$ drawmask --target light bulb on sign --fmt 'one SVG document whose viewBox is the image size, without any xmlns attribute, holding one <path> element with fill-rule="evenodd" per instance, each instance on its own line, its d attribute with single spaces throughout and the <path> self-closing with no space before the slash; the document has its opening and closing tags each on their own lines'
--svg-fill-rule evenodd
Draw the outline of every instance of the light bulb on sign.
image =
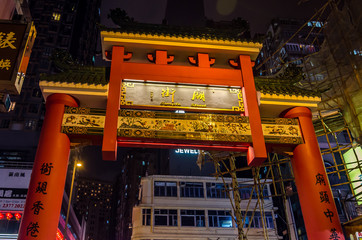
<svg viewBox="0 0 362 240">
<path fill-rule="evenodd" d="M 9 221 L 13 216 L 11 213 L 6 213 L 6 216 Z"/>
<path fill-rule="evenodd" d="M 14 213 L 16 220 L 19 220 L 21 218 L 21 214 L 17 213 L 15 215 Z"/>
</svg>

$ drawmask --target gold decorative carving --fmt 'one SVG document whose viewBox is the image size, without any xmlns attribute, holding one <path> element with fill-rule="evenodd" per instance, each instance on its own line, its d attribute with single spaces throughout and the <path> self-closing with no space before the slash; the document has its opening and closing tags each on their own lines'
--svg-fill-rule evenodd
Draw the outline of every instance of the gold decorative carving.
<svg viewBox="0 0 362 240">
<path fill-rule="evenodd" d="M 193 113 L 188 113 L 182 114 L 173 112 L 159 111 L 150 111 L 123 109 L 119 111 L 118 126 L 118 137 L 125 137 L 134 138 L 163 139 L 204 141 L 229 142 L 237 142 L 241 143 L 252 142 L 251 132 L 248 117 L 238 115 Z M 62 126 L 62 132 L 70 134 L 102 134 L 105 120 L 105 110 L 78 108 L 72 108 L 68 107 L 65 111 Z M 274 118 L 272 119 L 262 119 L 262 128 L 266 143 L 291 144 L 298 144 L 303 143 L 299 126 L 297 119 L 293 119 Z M 87 111 L 90 114 L 82 114 Z"/>
</svg>

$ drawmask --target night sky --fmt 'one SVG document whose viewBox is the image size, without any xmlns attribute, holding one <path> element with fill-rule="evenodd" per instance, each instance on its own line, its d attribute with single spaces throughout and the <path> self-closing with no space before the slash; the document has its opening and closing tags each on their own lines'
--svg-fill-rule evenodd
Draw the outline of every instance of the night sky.
<svg viewBox="0 0 362 240">
<path fill-rule="evenodd" d="M 295 18 L 308 19 L 327 1 L 323 0 L 256 0 L 252 1 L 240 0 L 205 0 L 204 3 L 206 17 L 215 21 L 226 20 L 230 20 L 237 17 L 241 17 L 249 21 L 252 33 L 265 33 L 269 24 L 271 19 L 278 17 L 289 18 Z M 157 24 L 161 23 L 163 18 L 164 18 L 167 0 L 103 0 L 102 4 L 101 19 L 101 23 L 107 26 L 114 26 L 111 21 L 107 17 L 110 8 L 120 8 L 126 10 L 129 16 L 134 18 L 137 22 L 153 23 Z"/>
<path fill-rule="evenodd" d="M 231 20 L 237 17 L 241 17 L 249 21 L 252 34 L 257 33 L 266 33 L 268 27 L 271 19 L 278 17 L 308 19 L 326 2 L 321 0 L 265 0 L 254 1 L 236 0 L 204 0 L 206 18 L 216 21 L 225 20 Z M 101 24 L 111 27 L 116 27 L 107 16 L 109 9 L 118 8 L 125 9 L 129 16 L 134 18 L 138 22 L 160 24 L 164 18 L 165 14 L 167 0 L 103 0 L 101 12 Z M 84 164 L 81 170 L 79 169 L 81 175 L 107 181 L 114 181 L 119 173 L 121 166 L 120 161 L 112 162 L 102 161 L 100 146 L 87 147 L 82 152 L 80 157 Z M 119 159 L 126 150 L 119 147 Z M 297 4 L 301 1 L 301 4 Z"/>
</svg>

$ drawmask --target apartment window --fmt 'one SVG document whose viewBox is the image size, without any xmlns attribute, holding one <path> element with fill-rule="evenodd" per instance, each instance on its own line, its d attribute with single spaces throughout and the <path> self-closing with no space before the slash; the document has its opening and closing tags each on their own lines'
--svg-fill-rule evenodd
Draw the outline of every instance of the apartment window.
<svg viewBox="0 0 362 240">
<path fill-rule="evenodd" d="M 173 197 L 177 197 L 177 186 L 176 182 L 165 182 L 155 181 L 154 186 L 154 196 L 162 196 Z"/>
<path fill-rule="evenodd" d="M 203 210 L 181 210 L 181 226 L 186 226 L 201 227 L 205 227 L 205 211 Z"/>
<path fill-rule="evenodd" d="M 52 16 L 52 20 L 57 21 L 59 21 L 61 16 L 61 15 L 62 14 L 58 13 L 53 12 Z"/>
<path fill-rule="evenodd" d="M 263 228 L 262 216 L 261 216 L 260 212 L 256 212 L 255 211 L 253 219 L 252 216 L 253 212 L 247 212 L 247 214 L 245 218 L 244 228 L 245 226 L 245 228 L 250 226 L 250 228 Z M 265 220 L 264 224 L 266 225 L 266 228 L 272 229 L 274 228 L 274 224 L 272 214 L 271 212 L 265 212 Z M 246 212 L 242 212 L 243 216 L 245 213 Z"/>
<path fill-rule="evenodd" d="M 25 121 L 25 129 L 30 130 L 34 130 L 36 129 L 37 121 L 34 119 L 29 119 Z"/>
<path fill-rule="evenodd" d="M 209 225 L 211 227 L 216 227 L 231 228 L 232 226 L 232 218 L 229 211 L 210 210 L 208 211 Z"/>
<path fill-rule="evenodd" d="M 28 112 L 30 113 L 34 113 L 37 114 L 39 110 L 39 104 L 29 104 L 28 108 Z"/>
<path fill-rule="evenodd" d="M 40 90 L 41 89 L 36 88 L 34 89 L 33 89 L 32 93 L 32 97 L 40 98 L 42 95 L 42 94 Z"/>
<path fill-rule="evenodd" d="M 42 56 L 45 56 L 50 57 L 52 54 L 52 49 L 48 47 L 47 47 L 45 48 L 44 48 L 42 52 Z M 54 39 L 50 39 L 50 42 L 54 41 L 52 40 Z"/>
<path fill-rule="evenodd" d="M 58 30 L 58 25 L 52 24 L 50 25 L 49 26 L 48 30 L 53 32 L 57 32 Z"/>
<path fill-rule="evenodd" d="M 10 124 L 10 120 L 8 119 L 2 119 L 4 120 L 0 120 L 0 128 L 9 128 Z"/>
<path fill-rule="evenodd" d="M 149 226 L 151 225 L 151 209 L 142 209 L 142 225 Z"/>
<path fill-rule="evenodd" d="M 60 37 L 58 38 L 58 42 L 59 42 L 61 46 L 67 46 L 69 42 L 69 38 L 67 37 Z"/>
<path fill-rule="evenodd" d="M 51 34 L 47 36 L 46 43 L 53 44 L 54 43 L 56 39 L 56 35 L 52 34 Z M 48 60 L 49 62 L 49 58 L 45 58 Z"/>
<path fill-rule="evenodd" d="M 207 191 L 207 197 L 210 198 L 228 198 L 227 189 L 226 190 L 224 184 L 220 183 L 206 183 Z"/>
<path fill-rule="evenodd" d="M 155 209 L 154 212 L 154 217 L 155 221 L 154 225 L 157 226 L 177 226 L 177 210 L 161 209 Z"/>
<path fill-rule="evenodd" d="M 73 19 L 73 15 L 67 15 L 66 20 L 67 23 L 71 23 Z"/>
<path fill-rule="evenodd" d="M 47 58 L 41 58 L 40 63 L 40 67 L 44 69 L 47 68 L 48 68 L 49 64 L 49 59 Z"/>
<path fill-rule="evenodd" d="M 241 184 L 239 186 L 239 191 L 241 199 L 250 199 L 250 196 L 253 189 L 253 187 L 249 185 L 245 185 Z M 268 194 L 269 196 L 268 190 L 266 185 L 265 184 L 262 194 L 264 199 L 269 199 Z M 255 188 L 252 194 L 252 199 L 257 199 L 257 188 Z"/>
<path fill-rule="evenodd" d="M 204 194 L 203 183 L 191 182 L 180 182 L 180 193 L 181 197 L 188 197 L 199 198 L 203 198 L 204 196 Z"/>
</svg>

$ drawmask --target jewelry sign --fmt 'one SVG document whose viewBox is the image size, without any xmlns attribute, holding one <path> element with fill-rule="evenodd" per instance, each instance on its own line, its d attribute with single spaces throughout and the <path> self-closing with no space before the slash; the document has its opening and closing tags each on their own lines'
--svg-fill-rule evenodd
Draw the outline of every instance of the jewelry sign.
<svg viewBox="0 0 362 240">
<path fill-rule="evenodd" d="M 132 139 L 152 139 L 182 141 L 188 140 L 195 141 L 220 142 L 224 145 L 234 145 L 238 143 L 251 143 L 252 139 L 249 122 L 249 118 L 244 116 L 227 114 L 181 113 L 161 111 L 151 111 L 124 109 L 119 111 L 117 136 Z M 102 135 L 105 121 L 105 111 L 98 109 L 66 107 L 62 124 L 62 132 L 67 134 L 96 135 Z M 262 126 L 264 138 L 266 143 L 271 143 L 295 145 L 303 143 L 303 141 L 297 119 L 279 118 L 269 118 L 267 119 L 262 119 Z"/>
<path fill-rule="evenodd" d="M 123 81 L 121 96 L 121 104 L 123 107 L 132 106 L 132 108 L 140 108 L 144 107 L 153 108 L 164 108 L 200 110 L 214 110 L 230 112 L 244 112 L 244 107 L 242 93 L 240 88 L 217 87 L 188 85 L 164 84 L 139 82 L 127 80 L 129 81 Z"/>
</svg>

